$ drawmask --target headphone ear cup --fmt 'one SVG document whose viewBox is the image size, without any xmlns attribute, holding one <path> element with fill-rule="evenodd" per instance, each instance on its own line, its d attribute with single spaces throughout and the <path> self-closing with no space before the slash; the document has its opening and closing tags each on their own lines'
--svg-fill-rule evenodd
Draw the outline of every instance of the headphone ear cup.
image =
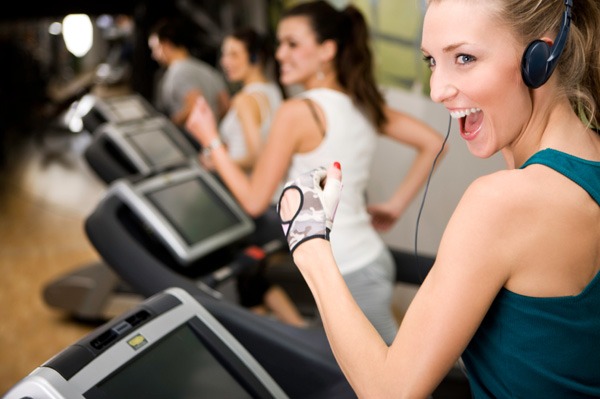
<svg viewBox="0 0 600 399">
<path fill-rule="evenodd" d="M 535 40 L 529 44 L 524 53 L 522 60 L 521 67 L 522 77 L 526 85 L 532 88 L 537 88 L 544 84 L 548 79 L 550 74 L 548 72 L 548 60 L 550 57 L 550 46 L 545 42 L 541 40 Z"/>
</svg>

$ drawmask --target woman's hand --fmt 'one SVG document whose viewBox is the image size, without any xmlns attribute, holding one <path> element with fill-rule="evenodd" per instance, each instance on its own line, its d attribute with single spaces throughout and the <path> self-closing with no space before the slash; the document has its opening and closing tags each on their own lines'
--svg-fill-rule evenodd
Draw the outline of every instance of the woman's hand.
<svg viewBox="0 0 600 399">
<path fill-rule="evenodd" d="M 214 115 L 210 107 L 204 97 L 200 96 L 196 101 L 186 121 L 186 128 L 196 139 L 202 147 L 207 147 L 213 140 L 219 136 Z"/>
<path fill-rule="evenodd" d="M 320 238 L 328 240 L 341 192 L 341 172 L 339 163 L 335 163 L 327 170 L 323 167 L 310 171 L 287 183 L 281 195 L 278 205 L 278 210 L 282 223 L 283 230 L 292 252 L 305 241 L 315 238 Z"/>
<path fill-rule="evenodd" d="M 374 228 L 378 231 L 385 232 L 391 229 L 395 223 L 396 223 L 400 216 L 396 210 L 392 206 L 387 203 L 383 203 L 379 204 L 374 204 L 367 206 L 367 211 L 371 216 L 371 222 Z"/>
</svg>

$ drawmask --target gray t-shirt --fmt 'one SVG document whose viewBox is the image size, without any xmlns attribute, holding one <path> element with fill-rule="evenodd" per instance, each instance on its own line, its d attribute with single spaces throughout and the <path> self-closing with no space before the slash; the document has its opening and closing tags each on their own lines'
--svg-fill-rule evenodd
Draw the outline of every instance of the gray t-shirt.
<svg viewBox="0 0 600 399">
<path fill-rule="evenodd" d="M 212 109 L 217 119 L 219 115 L 218 101 L 219 93 L 228 90 L 224 79 L 222 75 L 218 70 L 207 63 L 196 58 L 190 57 L 185 59 L 173 62 L 167 69 L 159 82 L 156 99 L 156 108 L 170 116 L 171 116 L 182 108 L 186 94 L 193 89 L 200 90 Z"/>
</svg>

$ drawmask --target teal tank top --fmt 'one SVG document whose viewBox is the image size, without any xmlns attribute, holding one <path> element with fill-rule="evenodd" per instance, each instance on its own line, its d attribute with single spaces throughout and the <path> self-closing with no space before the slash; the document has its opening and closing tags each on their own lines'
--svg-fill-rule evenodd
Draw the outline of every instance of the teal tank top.
<svg viewBox="0 0 600 399">
<path fill-rule="evenodd" d="M 474 398 L 558 398 L 563 399 L 586 398 L 600 398 L 600 272 L 580 294 L 575 296 L 540 298 L 523 296 L 502 288 L 497 296 L 479 328 L 461 357 L 465 364 Z M 545 149 L 533 155 L 521 168 L 534 164 L 543 164 L 564 175 L 585 189 L 600 206 L 600 163 L 581 159 L 552 149 Z"/>
</svg>

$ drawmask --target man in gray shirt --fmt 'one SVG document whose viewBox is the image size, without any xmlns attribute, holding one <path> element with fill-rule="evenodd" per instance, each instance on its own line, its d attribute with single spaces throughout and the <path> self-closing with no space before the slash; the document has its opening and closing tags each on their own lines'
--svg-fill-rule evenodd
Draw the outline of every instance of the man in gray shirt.
<svg viewBox="0 0 600 399">
<path fill-rule="evenodd" d="M 183 128 L 188 115 L 196 100 L 200 96 L 204 96 L 211 107 L 217 120 L 223 116 L 229 107 L 229 92 L 223 76 L 216 68 L 190 54 L 189 48 L 194 32 L 190 23 L 182 19 L 172 18 L 160 20 L 151 30 L 148 41 L 153 57 L 162 67 L 166 68 L 156 88 L 155 105 L 158 110 L 167 114 L 176 125 Z"/>
</svg>

